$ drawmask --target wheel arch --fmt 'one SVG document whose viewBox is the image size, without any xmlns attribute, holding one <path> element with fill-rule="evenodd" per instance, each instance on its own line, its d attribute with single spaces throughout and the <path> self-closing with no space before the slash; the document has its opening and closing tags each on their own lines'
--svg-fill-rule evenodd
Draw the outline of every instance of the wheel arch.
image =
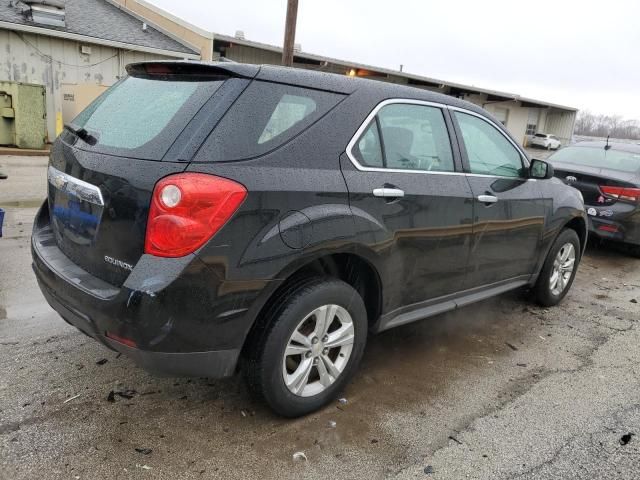
<svg viewBox="0 0 640 480">
<path fill-rule="evenodd" d="M 563 230 L 568 228 L 574 230 L 577 234 L 580 241 L 580 245 L 581 257 L 584 252 L 586 247 L 588 234 L 588 229 L 586 221 L 582 216 L 576 216 L 571 219 L 565 223 L 556 236 L 557 237 Z"/>
<path fill-rule="evenodd" d="M 278 277 L 284 279 L 269 296 L 260 309 L 252 325 L 247 333 L 242 350 L 243 354 L 257 342 L 261 341 L 261 333 L 274 312 L 291 292 L 308 282 L 322 277 L 337 278 L 344 281 L 350 285 L 362 296 L 367 312 L 368 323 L 371 328 L 380 316 L 382 311 L 382 283 L 378 272 L 374 265 L 362 256 L 352 252 L 341 252 L 339 253 L 329 253 L 309 258 L 285 269 Z"/>
<path fill-rule="evenodd" d="M 583 255 L 586 248 L 588 233 L 587 223 L 586 219 L 579 215 L 575 215 L 568 219 L 554 232 L 553 236 L 544 249 L 544 255 L 541 256 L 537 266 L 535 272 L 529 282 L 531 285 L 535 284 L 547 257 L 556 240 L 563 230 L 568 228 L 574 230 L 578 236 L 580 243 L 580 258 Z"/>
</svg>

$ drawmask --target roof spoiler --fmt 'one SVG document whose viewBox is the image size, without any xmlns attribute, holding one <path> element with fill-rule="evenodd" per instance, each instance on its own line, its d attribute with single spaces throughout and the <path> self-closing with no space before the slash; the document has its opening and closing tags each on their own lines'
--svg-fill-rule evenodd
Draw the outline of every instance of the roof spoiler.
<svg viewBox="0 0 640 480">
<path fill-rule="evenodd" d="M 227 62 L 200 62 L 178 61 L 152 61 L 127 64 L 126 69 L 129 76 L 147 76 L 182 75 L 202 77 L 209 77 L 223 76 L 253 79 L 260 70 L 260 66 L 242 64 Z"/>
</svg>

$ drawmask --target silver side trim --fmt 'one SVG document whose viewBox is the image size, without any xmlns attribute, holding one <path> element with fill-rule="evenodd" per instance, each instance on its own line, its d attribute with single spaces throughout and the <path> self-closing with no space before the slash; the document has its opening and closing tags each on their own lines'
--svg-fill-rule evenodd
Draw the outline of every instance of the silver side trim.
<svg viewBox="0 0 640 480">
<path fill-rule="evenodd" d="M 61 171 L 52 166 L 48 166 L 48 181 L 52 186 L 61 191 L 76 197 L 81 200 L 100 206 L 104 206 L 104 201 L 100 188 L 94 185 L 76 178 Z"/>
<path fill-rule="evenodd" d="M 476 174 L 453 171 L 434 171 L 369 167 L 361 165 L 353 155 L 352 150 L 355 145 L 368 126 L 371 121 L 383 107 L 392 104 L 404 104 L 429 106 L 444 109 L 455 110 L 478 117 L 486 121 L 495 127 L 517 150 L 520 154 L 525 167 L 529 166 L 526 155 L 521 148 L 492 121 L 484 116 L 470 110 L 439 103 L 410 99 L 396 98 L 382 101 L 372 110 L 350 140 L 346 148 L 346 154 L 355 168 L 361 171 L 372 172 L 382 172 L 439 175 L 460 175 L 482 177 L 514 179 L 518 179 L 530 181 L 536 181 L 536 179 L 526 179 L 519 177 L 513 177 L 496 175 Z"/>
</svg>

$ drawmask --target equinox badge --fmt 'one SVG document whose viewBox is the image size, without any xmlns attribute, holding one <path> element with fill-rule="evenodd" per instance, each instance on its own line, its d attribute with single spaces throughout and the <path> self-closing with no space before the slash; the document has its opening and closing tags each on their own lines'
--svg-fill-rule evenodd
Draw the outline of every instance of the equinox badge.
<svg viewBox="0 0 640 480">
<path fill-rule="evenodd" d="M 115 266 L 121 268 L 131 271 L 132 271 L 133 268 L 131 264 L 125 262 L 106 255 L 105 254 L 104 259 L 105 262 Z"/>
</svg>

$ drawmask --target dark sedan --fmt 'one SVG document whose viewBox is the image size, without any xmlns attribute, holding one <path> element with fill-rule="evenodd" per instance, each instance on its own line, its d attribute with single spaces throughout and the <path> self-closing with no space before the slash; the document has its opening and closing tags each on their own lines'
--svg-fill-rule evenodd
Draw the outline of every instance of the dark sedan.
<svg viewBox="0 0 640 480">
<path fill-rule="evenodd" d="M 555 176 L 581 191 L 590 220 L 589 224 L 591 233 L 600 238 L 624 243 L 629 245 L 634 255 L 640 256 L 640 145 L 620 143 L 592 142 L 583 142 L 561 150 L 549 158 L 555 169 Z"/>
</svg>

